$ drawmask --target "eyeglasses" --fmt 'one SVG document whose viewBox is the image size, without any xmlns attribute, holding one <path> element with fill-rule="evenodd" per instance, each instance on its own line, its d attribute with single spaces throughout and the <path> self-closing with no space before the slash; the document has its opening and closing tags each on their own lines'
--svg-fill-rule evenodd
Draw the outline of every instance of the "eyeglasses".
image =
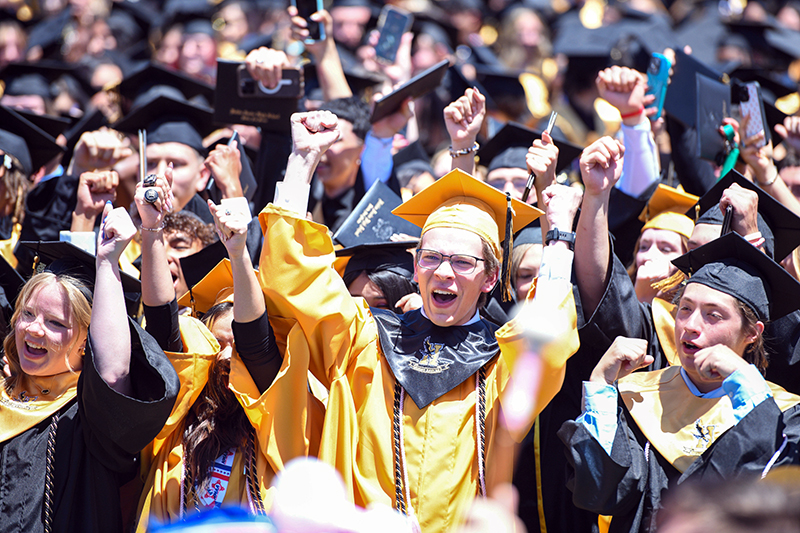
<svg viewBox="0 0 800 533">
<path fill-rule="evenodd" d="M 416 255 L 416 263 L 421 268 L 434 270 L 438 268 L 445 259 L 450 265 L 454 272 L 461 274 L 469 274 L 473 272 L 477 265 L 477 261 L 486 261 L 483 259 L 474 257 L 469 255 L 459 254 L 446 255 L 433 250 L 423 249 L 418 249 Z"/>
</svg>

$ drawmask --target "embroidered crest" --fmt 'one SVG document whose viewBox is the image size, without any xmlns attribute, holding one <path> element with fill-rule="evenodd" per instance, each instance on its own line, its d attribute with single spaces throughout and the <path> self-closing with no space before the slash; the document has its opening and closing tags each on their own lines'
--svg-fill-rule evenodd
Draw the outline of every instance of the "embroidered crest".
<svg viewBox="0 0 800 533">
<path fill-rule="evenodd" d="M 418 372 L 431 374 L 444 372 L 451 365 L 452 361 L 444 359 L 440 360 L 440 354 L 444 346 L 443 344 L 435 343 L 431 342 L 430 336 L 423 341 L 423 346 L 421 350 L 422 356 L 418 362 L 413 360 L 409 362 L 409 366 L 414 370 Z"/>
<path fill-rule="evenodd" d="M 717 424 L 710 424 L 704 425 L 702 419 L 697 419 L 695 422 L 695 431 L 691 433 L 693 437 L 697 439 L 694 447 L 685 446 L 684 451 L 688 454 L 701 454 L 715 441 Z"/>
<path fill-rule="evenodd" d="M 378 219 L 373 227 L 371 228 L 374 233 L 376 238 L 380 241 L 389 241 L 390 238 L 396 231 L 390 223 L 383 219 Z"/>
</svg>

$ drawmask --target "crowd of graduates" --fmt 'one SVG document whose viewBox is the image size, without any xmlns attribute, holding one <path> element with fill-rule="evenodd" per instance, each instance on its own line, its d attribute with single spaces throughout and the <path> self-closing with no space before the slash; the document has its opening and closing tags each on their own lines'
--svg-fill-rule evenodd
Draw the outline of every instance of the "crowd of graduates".
<svg viewBox="0 0 800 533">
<path fill-rule="evenodd" d="M 39 532 L 175 531 L 236 524 L 245 531 L 540 531 L 601 532 L 800 531 L 800 5 L 793 0 L 581 0 L 396 0 L 387 7 L 410 17 L 385 58 L 387 6 L 367 0 L 334 0 L 306 19 L 286 0 L 0 0 L 0 331 L 4 337 L 0 397 L 0 531 Z"/>
</svg>

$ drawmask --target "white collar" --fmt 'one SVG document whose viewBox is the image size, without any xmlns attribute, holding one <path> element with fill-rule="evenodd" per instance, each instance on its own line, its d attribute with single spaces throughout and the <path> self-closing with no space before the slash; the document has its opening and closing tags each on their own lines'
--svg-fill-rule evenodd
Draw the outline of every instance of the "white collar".
<svg viewBox="0 0 800 533">
<path fill-rule="evenodd" d="M 721 386 L 709 392 L 705 393 L 700 392 L 695 385 L 691 380 L 683 367 L 680 368 L 681 375 L 685 382 L 691 393 L 697 397 L 704 398 L 717 398 L 727 395 Z"/>
</svg>

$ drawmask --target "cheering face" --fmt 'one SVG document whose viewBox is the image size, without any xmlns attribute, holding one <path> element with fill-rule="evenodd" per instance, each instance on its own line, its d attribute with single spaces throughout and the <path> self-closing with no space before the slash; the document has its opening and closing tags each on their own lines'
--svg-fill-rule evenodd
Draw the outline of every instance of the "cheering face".
<svg viewBox="0 0 800 533">
<path fill-rule="evenodd" d="M 721 384 L 722 379 L 711 380 L 700 375 L 695 367 L 695 356 L 700 350 L 720 344 L 725 345 L 741 357 L 749 344 L 753 342 L 744 330 L 744 320 L 734 297 L 698 283 L 690 283 L 686 287 L 678 305 L 675 324 L 675 332 L 678 355 L 682 366 L 692 380 L 700 390 L 712 390 Z"/>
<path fill-rule="evenodd" d="M 23 303 L 15 328 L 16 347 L 22 371 L 31 376 L 52 376 L 71 370 L 76 371 L 82 368 L 82 351 L 87 335 L 76 327 L 70 311 L 67 293 L 55 281 L 43 286 L 31 294 L 27 301 Z"/>
<path fill-rule="evenodd" d="M 427 231 L 422 238 L 415 265 L 414 279 L 419 285 L 424 309 L 429 319 L 438 326 L 463 325 L 474 316 L 480 295 L 491 291 L 497 281 L 498 273 L 486 274 L 482 248 L 482 242 L 479 236 L 467 230 L 454 228 L 434 228 Z M 432 252 L 447 255 L 463 255 L 467 261 L 477 257 L 474 268 L 469 272 L 466 263 L 459 258 L 443 259 L 439 265 L 434 268 L 426 268 L 425 258 L 433 254 L 425 252 Z"/>
</svg>

